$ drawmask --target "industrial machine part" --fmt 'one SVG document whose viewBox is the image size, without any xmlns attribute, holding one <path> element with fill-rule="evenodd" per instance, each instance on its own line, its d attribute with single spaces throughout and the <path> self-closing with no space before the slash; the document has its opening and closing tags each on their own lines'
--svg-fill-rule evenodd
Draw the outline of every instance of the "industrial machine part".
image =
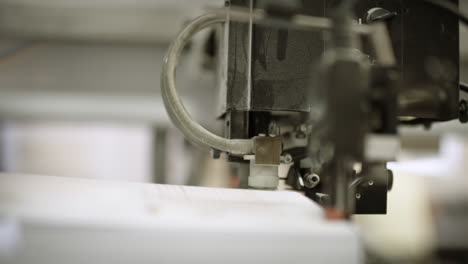
<svg viewBox="0 0 468 264">
<path fill-rule="evenodd" d="M 393 160 L 398 149 L 397 125 L 406 123 L 425 124 L 457 118 L 461 111 L 458 103 L 459 83 L 459 55 L 458 18 L 435 5 L 429 5 L 424 1 L 368 1 L 364 0 L 318 1 L 287 1 L 231 0 L 226 2 L 226 7 L 196 19 L 181 32 L 169 50 L 162 75 L 163 96 L 167 110 L 176 126 L 192 141 L 213 148 L 216 157 L 222 152 L 226 152 L 230 161 L 240 163 L 250 163 L 248 186 L 255 188 L 275 189 L 279 180 L 278 169 L 282 164 L 289 164 L 286 184 L 303 191 L 309 197 L 345 217 L 351 213 L 386 213 L 386 194 L 393 180 L 391 172 L 386 168 L 386 162 Z M 178 97 L 174 81 L 176 60 L 184 44 L 196 31 L 216 23 L 224 23 L 218 52 L 221 100 L 221 110 L 218 115 L 225 123 L 225 138 L 218 137 L 205 130 L 192 120 Z"/>
</svg>

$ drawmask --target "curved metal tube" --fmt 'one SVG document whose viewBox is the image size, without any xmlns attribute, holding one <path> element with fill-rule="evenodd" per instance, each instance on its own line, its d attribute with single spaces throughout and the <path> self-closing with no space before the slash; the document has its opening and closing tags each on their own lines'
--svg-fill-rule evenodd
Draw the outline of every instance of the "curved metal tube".
<svg viewBox="0 0 468 264">
<path fill-rule="evenodd" d="M 167 113 L 176 127 L 184 134 L 186 138 L 195 143 L 209 146 L 212 148 L 234 154 L 243 155 L 253 153 L 253 141 L 249 139 L 228 139 L 215 135 L 204 128 L 198 123 L 194 121 L 184 106 L 180 98 L 175 85 L 175 76 L 178 59 L 184 47 L 191 38 L 198 32 L 214 24 L 226 22 L 226 13 L 222 14 L 216 13 L 208 13 L 197 18 L 187 25 L 178 35 L 170 46 L 162 67 L 161 78 L 161 87 L 163 100 Z"/>
</svg>

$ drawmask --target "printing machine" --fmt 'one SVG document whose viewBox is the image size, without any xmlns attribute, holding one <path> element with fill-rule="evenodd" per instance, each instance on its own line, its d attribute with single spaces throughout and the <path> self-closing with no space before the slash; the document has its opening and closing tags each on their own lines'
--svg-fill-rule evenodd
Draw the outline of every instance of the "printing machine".
<svg viewBox="0 0 468 264">
<path fill-rule="evenodd" d="M 161 87 L 166 109 L 173 122 L 188 139 L 200 145 L 210 147 L 215 158 L 226 152 L 229 160 L 249 169 L 239 170 L 239 180 L 250 188 L 265 189 L 276 189 L 281 178 L 294 189 L 304 192 L 306 196 L 325 207 L 327 211 L 345 218 L 352 214 L 386 214 L 387 193 L 393 182 L 392 172 L 386 168 L 386 162 L 394 160 L 399 147 L 397 128 L 402 125 L 419 124 L 429 127 L 434 122 L 464 118 L 463 102 L 459 102 L 459 22 L 457 5 L 443 1 L 270 1 L 232 0 L 226 2 L 226 9 L 214 10 L 190 23 L 179 35 L 170 48 L 163 66 Z M 218 31 L 217 59 L 219 72 L 220 106 L 219 118 L 225 122 L 225 138 L 214 135 L 194 122 L 178 97 L 174 77 L 178 54 L 194 33 L 209 26 L 224 23 L 222 30 Z M 288 166 L 286 176 L 279 173 L 283 166 Z"/>
<path fill-rule="evenodd" d="M 59 177 L 1 174 L 0 179 L 0 254 L 1 263 L 81 263 L 85 262 L 144 263 L 365 263 L 366 258 L 359 231 L 348 219 L 354 214 L 386 214 L 387 193 L 393 186 L 393 176 L 386 163 L 394 160 L 399 147 L 398 126 L 423 125 L 429 129 L 432 123 L 456 119 L 468 122 L 468 106 L 459 96 L 459 20 L 467 20 L 457 9 L 458 1 L 404 0 L 319 0 L 315 1 L 267 0 L 227 0 L 224 8 L 214 9 L 188 23 L 173 41 L 164 60 L 161 75 L 161 91 L 166 110 L 174 125 L 194 144 L 210 148 L 213 158 L 225 158 L 237 168 L 240 190 L 69 179 Z M 196 33 L 207 28 L 213 29 L 205 52 L 212 57 L 218 72 L 219 108 L 217 115 L 224 125 L 224 136 L 219 136 L 205 129 L 192 118 L 178 94 L 175 75 L 179 56 Z"/>
</svg>

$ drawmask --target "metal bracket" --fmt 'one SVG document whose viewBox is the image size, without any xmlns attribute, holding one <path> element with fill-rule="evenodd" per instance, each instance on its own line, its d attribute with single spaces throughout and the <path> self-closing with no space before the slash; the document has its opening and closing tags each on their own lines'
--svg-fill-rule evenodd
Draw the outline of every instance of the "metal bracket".
<svg viewBox="0 0 468 264">
<path fill-rule="evenodd" d="M 280 157 L 282 150 L 282 142 L 281 137 L 277 136 L 273 137 L 265 136 L 258 136 L 254 138 L 254 144 L 255 164 L 268 165 L 280 165 Z"/>
</svg>

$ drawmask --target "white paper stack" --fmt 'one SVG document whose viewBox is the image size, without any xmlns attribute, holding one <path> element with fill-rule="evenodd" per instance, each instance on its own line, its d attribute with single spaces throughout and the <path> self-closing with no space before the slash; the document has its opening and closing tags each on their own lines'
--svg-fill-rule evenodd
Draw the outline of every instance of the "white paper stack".
<svg viewBox="0 0 468 264">
<path fill-rule="evenodd" d="M 361 263 L 363 259 L 359 236 L 350 224 L 342 222 L 328 222 L 323 219 L 322 209 L 299 193 L 191 187 L 119 182 L 45 176 L 10 174 L 0 174 L 0 263 L 161 263 L 221 263 L 225 264 L 244 263 L 269 263 Z"/>
</svg>

